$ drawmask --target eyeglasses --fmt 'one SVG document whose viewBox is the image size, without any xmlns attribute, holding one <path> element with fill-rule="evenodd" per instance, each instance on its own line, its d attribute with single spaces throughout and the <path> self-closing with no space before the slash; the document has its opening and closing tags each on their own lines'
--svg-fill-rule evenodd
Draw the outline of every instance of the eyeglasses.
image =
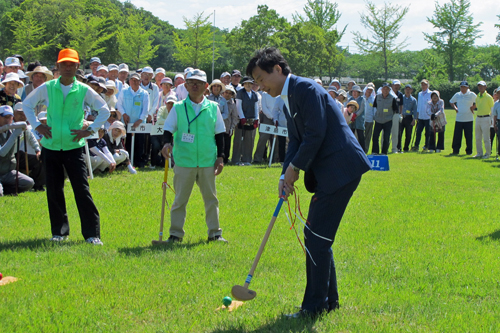
<svg viewBox="0 0 500 333">
<path fill-rule="evenodd" d="M 195 86 L 202 85 L 203 83 L 203 82 L 195 80 L 191 81 L 186 81 L 185 84 L 191 86 Z"/>
</svg>

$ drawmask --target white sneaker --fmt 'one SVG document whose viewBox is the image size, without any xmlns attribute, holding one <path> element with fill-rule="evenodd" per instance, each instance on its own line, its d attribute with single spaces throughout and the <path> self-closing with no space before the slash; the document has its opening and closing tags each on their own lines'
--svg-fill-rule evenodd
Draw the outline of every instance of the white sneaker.
<svg viewBox="0 0 500 333">
<path fill-rule="evenodd" d="M 482 159 L 487 159 L 491 156 L 488 154 L 484 154 L 486 155 L 482 156 Z"/>
<path fill-rule="evenodd" d="M 97 237 L 91 237 L 87 239 L 86 238 L 86 242 L 90 244 L 97 245 L 103 245 L 102 241 Z"/>
<path fill-rule="evenodd" d="M 133 166 L 131 165 L 133 164 L 129 164 L 128 167 L 128 169 L 129 173 L 133 174 L 137 174 L 137 172 Z"/>
<path fill-rule="evenodd" d="M 436 149 L 436 153 L 440 153 L 442 151 L 440 149 Z"/>
<path fill-rule="evenodd" d="M 50 241 L 56 242 L 60 242 L 64 241 L 68 239 L 68 237 L 66 236 L 53 235 L 50 239 Z"/>
<path fill-rule="evenodd" d="M 474 158 L 482 158 L 482 155 L 477 154 L 472 157 Z"/>
</svg>

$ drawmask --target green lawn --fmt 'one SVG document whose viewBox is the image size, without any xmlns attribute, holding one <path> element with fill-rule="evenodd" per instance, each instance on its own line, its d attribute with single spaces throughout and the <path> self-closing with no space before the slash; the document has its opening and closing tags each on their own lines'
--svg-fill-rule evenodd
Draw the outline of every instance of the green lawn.
<svg viewBox="0 0 500 333">
<path fill-rule="evenodd" d="M 0 197 L 0 271 L 6 276 L 19 277 L 19 282 L 0 287 L 0 332 L 360 332 L 500 332 L 500 228 L 498 208 L 499 162 L 494 159 L 477 160 L 465 155 L 449 156 L 453 129 L 453 113 L 448 112 L 446 150 L 439 154 L 412 153 L 389 155 L 391 171 L 387 172 L 369 172 L 363 178 L 348 207 L 333 247 L 338 271 L 341 309 L 315 322 L 284 320 L 281 314 L 295 311 L 294 305 L 300 305 L 305 285 L 305 259 L 299 244 L 282 210 L 250 286 L 258 296 L 231 313 L 214 311 L 235 284 L 243 284 L 276 205 L 279 168 L 227 166 L 217 180 L 221 225 L 230 244 L 207 244 L 202 200 L 198 190 L 194 190 L 189 204 L 184 243 L 168 247 L 151 247 L 151 240 L 157 239 L 160 219 L 162 170 L 140 171 L 135 177 L 123 171 L 111 176 L 97 176 L 91 183 L 91 191 L 101 214 L 103 248 L 84 244 L 71 186 L 65 188 L 72 230 L 69 242 L 58 244 L 49 243 L 50 230 L 45 193 L 26 193 L 16 197 Z M 298 184 L 303 213 L 307 211 L 309 196 L 300 180 Z M 173 202 L 173 193 L 168 192 L 169 203 Z"/>
</svg>

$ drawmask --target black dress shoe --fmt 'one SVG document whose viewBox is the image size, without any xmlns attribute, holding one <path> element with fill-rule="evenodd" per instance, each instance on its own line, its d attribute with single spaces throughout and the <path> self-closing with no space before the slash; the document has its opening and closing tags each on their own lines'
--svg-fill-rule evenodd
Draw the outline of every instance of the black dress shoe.
<svg viewBox="0 0 500 333">
<path fill-rule="evenodd" d="M 320 314 L 321 313 L 313 313 L 309 311 L 305 310 L 301 310 L 297 312 L 292 314 L 287 314 L 284 316 L 288 319 L 313 319 L 317 318 Z"/>
<path fill-rule="evenodd" d="M 331 303 L 328 304 L 328 312 L 334 311 L 338 309 L 339 309 L 340 306 L 338 301 Z"/>
<path fill-rule="evenodd" d="M 171 235 L 170 235 L 168 239 L 167 238 L 166 242 L 171 243 L 178 243 L 182 242 L 183 239 L 182 238 Z"/>
<path fill-rule="evenodd" d="M 224 239 L 221 235 L 216 235 L 218 236 L 210 237 L 208 238 L 208 242 L 217 241 L 221 242 L 228 243 L 228 241 Z"/>
</svg>

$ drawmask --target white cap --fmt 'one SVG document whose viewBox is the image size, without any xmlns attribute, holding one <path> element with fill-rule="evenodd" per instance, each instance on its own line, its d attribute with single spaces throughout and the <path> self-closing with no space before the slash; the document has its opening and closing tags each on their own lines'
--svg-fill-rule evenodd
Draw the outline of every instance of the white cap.
<svg viewBox="0 0 500 333">
<path fill-rule="evenodd" d="M 42 120 L 46 120 L 47 118 L 47 112 L 45 111 L 41 112 L 38 115 L 38 120 L 40 121 Z"/>
<path fill-rule="evenodd" d="M 184 81 L 184 77 L 183 74 L 176 74 L 174 78 L 174 82 L 177 78 L 182 78 Z"/>
<path fill-rule="evenodd" d="M 177 97 L 175 95 L 172 95 L 168 96 L 165 102 L 165 104 L 171 102 L 175 103 L 176 102 L 178 101 Z"/>
<path fill-rule="evenodd" d="M 159 67 L 159 68 L 156 69 L 154 73 L 155 77 L 158 73 L 160 73 L 166 74 L 166 72 L 164 68 Z"/>
<path fill-rule="evenodd" d="M 203 71 L 199 69 L 194 69 L 193 71 L 189 72 L 188 73 L 186 79 L 191 79 L 198 80 L 203 82 L 207 82 L 207 80 L 206 73 Z"/>
<path fill-rule="evenodd" d="M 184 74 L 185 75 L 189 72 L 194 70 L 195 69 L 191 67 L 187 67 L 186 69 L 185 67 Z"/>
<path fill-rule="evenodd" d="M 127 64 L 123 63 L 119 65 L 118 68 L 119 72 L 127 72 L 127 73 L 129 72 L 129 68 Z"/>
<path fill-rule="evenodd" d="M 8 57 L 5 61 L 5 67 L 16 66 L 21 67 L 21 65 L 19 59 L 15 57 Z"/>
<path fill-rule="evenodd" d="M 477 85 L 486 86 L 487 86 L 486 82 L 484 81 L 479 81 Z"/>
<path fill-rule="evenodd" d="M 142 73 L 147 73 L 154 74 L 154 72 L 152 68 L 148 66 L 147 66 L 142 69 Z"/>
<path fill-rule="evenodd" d="M 14 111 L 23 111 L 23 103 L 21 102 L 17 102 L 19 103 L 16 103 L 14 107 Z"/>
<path fill-rule="evenodd" d="M 120 70 L 119 69 L 118 65 L 114 64 L 109 64 L 108 67 L 108 71 L 118 70 L 116 71 Z"/>
<path fill-rule="evenodd" d="M 97 67 L 97 71 L 104 70 L 107 72 L 109 72 L 108 67 L 104 65 L 100 65 Z"/>
<path fill-rule="evenodd" d="M 12 107 L 7 105 L 2 105 L 4 106 L 0 106 L 0 115 L 3 116 L 13 116 L 13 112 Z"/>
<path fill-rule="evenodd" d="M 401 82 L 398 80 L 393 80 L 392 83 L 392 85 L 401 85 Z"/>
</svg>

